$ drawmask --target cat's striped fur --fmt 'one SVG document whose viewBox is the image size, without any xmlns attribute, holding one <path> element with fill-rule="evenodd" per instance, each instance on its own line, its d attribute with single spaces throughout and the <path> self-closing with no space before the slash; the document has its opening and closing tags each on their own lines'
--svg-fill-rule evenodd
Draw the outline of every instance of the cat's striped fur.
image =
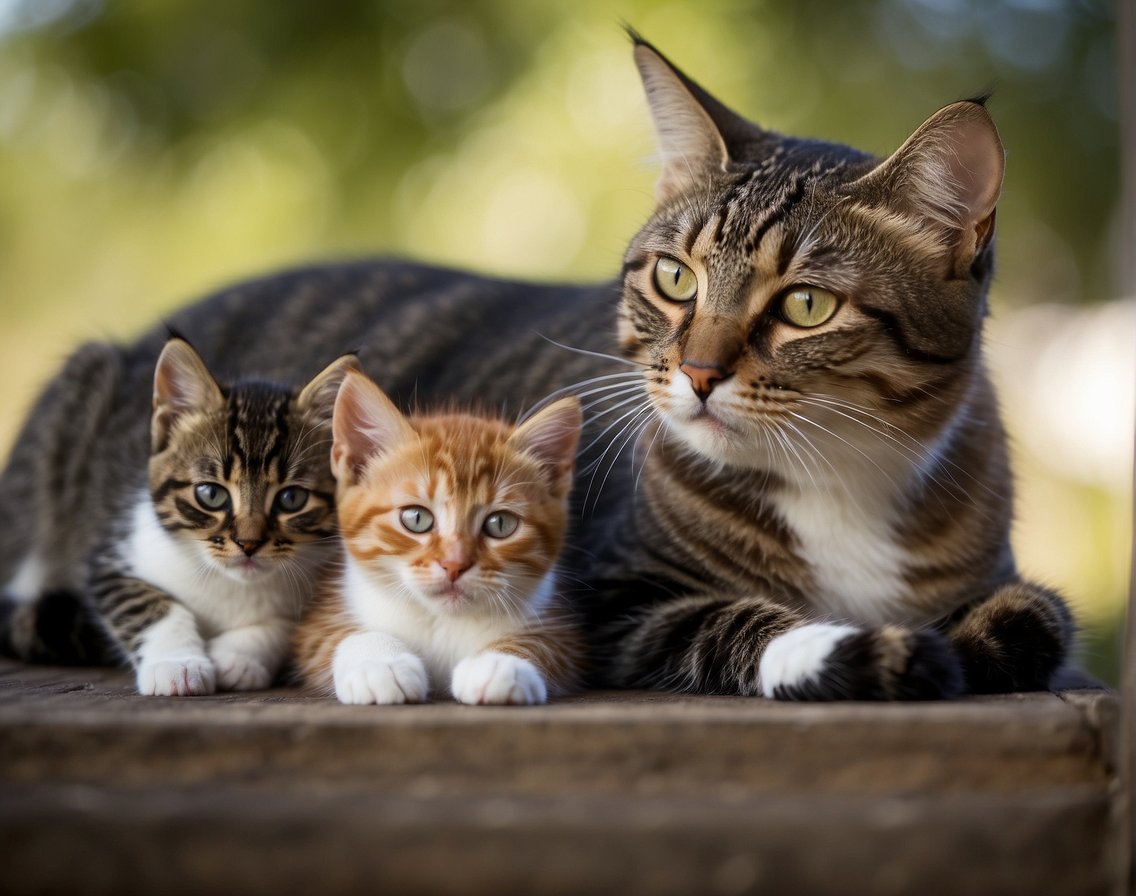
<svg viewBox="0 0 1136 896">
<path fill-rule="evenodd" d="M 406 419 L 372 381 L 357 373 L 345 379 L 335 406 L 333 460 L 344 552 L 343 567 L 323 582 L 318 599 L 295 631 L 296 661 L 303 681 L 348 703 L 421 702 L 432 691 L 447 692 L 464 703 L 541 703 L 578 685 L 580 678 L 580 638 L 565 603 L 555 567 L 567 527 L 567 505 L 581 423 L 579 402 L 562 398 L 515 429 L 496 419 L 464 414 L 421 415 Z"/>
<path fill-rule="evenodd" d="M 1012 488 L 1003 429 L 982 359 L 981 334 L 993 261 L 994 204 L 1000 187 L 1003 150 L 982 102 L 955 103 L 936 114 L 884 161 L 836 144 L 781 136 L 740 119 L 637 39 L 635 53 L 660 135 L 663 161 L 658 210 L 631 243 L 619 282 L 595 287 L 537 286 L 394 262 L 329 265 L 239 285 L 178 314 L 172 322 L 212 357 L 284 377 L 336 351 L 358 347 L 362 364 L 397 402 L 473 401 L 515 413 L 558 389 L 575 389 L 591 408 L 574 496 L 577 520 L 564 559 L 587 613 L 596 682 L 796 698 L 886 698 L 1045 687 L 1071 652 L 1072 622 L 1059 596 L 1019 578 L 1009 544 Z M 0 519 L 23 519 L 18 470 L 29 452 L 18 446 L 0 493 Z M 152 333 L 130 351 L 135 358 L 155 357 L 160 337 Z M 118 402 L 136 401 L 142 384 L 120 386 Z M 0 576 L 16 573 L 5 552 Z"/>
</svg>

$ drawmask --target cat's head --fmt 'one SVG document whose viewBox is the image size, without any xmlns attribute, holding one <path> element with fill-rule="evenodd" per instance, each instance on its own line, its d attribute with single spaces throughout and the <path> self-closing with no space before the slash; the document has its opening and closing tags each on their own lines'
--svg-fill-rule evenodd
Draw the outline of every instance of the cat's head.
<svg viewBox="0 0 1136 896">
<path fill-rule="evenodd" d="M 216 570 L 243 581 L 274 573 L 299 573 L 323 554 L 335 533 L 334 483 L 328 460 L 334 399 L 344 375 L 358 366 L 354 356 L 342 356 L 299 391 L 252 379 L 221 386 L 188 342 L 176 337 L 168 341 L 157 362 L 154 379 L 149 480 L 152 501 L 161 525 L 200 557 L 204 570 Z"/>
<path fill-rule="evenodd" d="M 933 115 L 890 157 L 881 160 L 843 146 L 773 134 L 737 116 L 678 71 L 652 47 L 636 38 L 635 53 L 659 139 L 662 159 L 656 212 L 630 245 L 624 264 L 620 335 L 625 355 L 644 364 L 649 399 L 670 430 L 695 454 L 714 462 L 798 475 L 827 473 L 836 457 L 877 466 L 908 463 L 939 436 L 964 400 L 980 360 L 980 335 L 992 265 L 995 206 L 1001 186 L 1005 156 L 994 125 L 981 101 L 956 102 Z"/>
<path fill-rule="evenodd" d="M 581 408 L 574 397 L 558 401 L 518 426 L 469 414 L 405 417 L 373 382 L 360 373 L 346 376 L 335 404 L 332 466 L 338 482 L 337 497 L 341 531 L 348 551 L 358 568 L 379 587 L 414 601 L 436 614 L 524 616 L 540 607 L 541 587 L 557 560 L 567 525 L 567 505 L 581 424 Z"/>
</svg>

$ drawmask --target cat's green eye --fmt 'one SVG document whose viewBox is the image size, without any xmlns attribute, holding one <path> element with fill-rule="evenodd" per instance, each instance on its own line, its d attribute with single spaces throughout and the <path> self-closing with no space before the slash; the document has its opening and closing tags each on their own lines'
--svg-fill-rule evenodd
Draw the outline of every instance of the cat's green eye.
<svg viewBox="0 0 1136 896">
<path fill-rule="evenodd" d="M 194 492 L 196 499 L 200 506 L 209 511 L 220 511 L 228 508 L 231 503 L 229 492 L 221 485 L 214 483 L 202 483 L 195 486 Z"/>
<path fill-rule="evenodd" d="M 400 514 L 400 520 L 405 529 L 413 533 L 420 534 L 430 531 L 434 524 L 434 515 L 427 509 L 420 506 L 412 506 L 403 509 Z"/>
<path fill-rule="evenodd" d="M 511 535 L 517 530 L 519 523 L 519 518 L 514 514 L 508 511 L 496 511 L 487 517 L 483 526 L 483 532 L 490 537 L 497 539 L 502 539 Z"/>
<path fill-rule="evenodd" d="M 781 301 L 781 312 L 785 320 L 792 325 L 804 328 L 816 327 L 830 320 L 836 312 L 839 302 L 835 294 L 828 290 L 812 286 L 803 286 L 794 288 L 785 294 Z"/>
<path fill-rule="evenodd" d="M 676 302 L 686 302 L 695 298 L 698 288 L 697 277 L 689 267 L 676 259 L 668 256 L 662 256 L 656 262 L 654 276 L 656 285 L 660 291 L 666 298 Z"/>
<path fill-rule="evenodd" d="M 310 492 L 306 489 L 298 486 L 289 486 L 278 492 L 274 500 L 274 511 L 286 513 L 295 513 L 299 511 L 307 504 Z"/>
</svg>

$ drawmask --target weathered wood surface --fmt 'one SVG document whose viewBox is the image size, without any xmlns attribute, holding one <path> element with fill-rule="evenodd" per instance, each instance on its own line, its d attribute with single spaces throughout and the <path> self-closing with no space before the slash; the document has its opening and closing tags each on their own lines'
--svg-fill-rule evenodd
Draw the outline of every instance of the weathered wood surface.
<svg viewBox="0 0 1136 896">
<path fill-rule="evenodd" d="M 138 698 L 121 671 L 36 669 L 0 663 L 0 891 L 7 893 L 285 892 L 510 893 L 1108 893 L 1122 864 L 1115 816 L 1118 700 L 1108 692 L 1026 695 L 922 705 L 789 705 L 760 700 L 603 693 L 535 708 L 465 707 L 444 703 L 407 707 L 347 707 L 287 690 L 189 699 Z"/>
</svg>

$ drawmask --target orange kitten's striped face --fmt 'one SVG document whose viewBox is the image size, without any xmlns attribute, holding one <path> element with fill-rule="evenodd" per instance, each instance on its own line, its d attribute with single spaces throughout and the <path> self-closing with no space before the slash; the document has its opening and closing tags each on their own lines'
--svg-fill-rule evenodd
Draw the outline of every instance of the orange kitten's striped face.
<svg viewBox="0 0 1136 896">
<path fill-rule="evenodd" d="M 540 585 L 556 562 L 567 524 L 567 498 L 580 423 L 580 410 L 573 399 L 555 404 L 520 428 L 467 414 L 403 419 L 368 380 L 354 375 L 345 383 L 336 406 L 334 462 L 337 477 L 340 526 L 348 552 L 365 574 L 377 584 L 440 613 L 524 615 L 531 602 L 541 600 Z"/>
</svg>

